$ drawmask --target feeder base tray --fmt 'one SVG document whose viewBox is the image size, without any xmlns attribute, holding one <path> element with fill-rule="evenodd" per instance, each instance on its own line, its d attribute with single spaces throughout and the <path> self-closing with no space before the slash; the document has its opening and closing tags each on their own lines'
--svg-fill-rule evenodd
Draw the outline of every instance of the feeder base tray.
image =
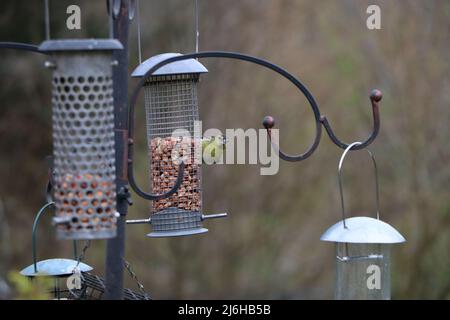
<svg viewBox="0 0 450 320">
<path fill-rule="evenodd" d="M 152 232 L 147 236 L 152 237 L 172 237 L 193 235 L 207 232 L 209 230 L 202 227 L 202 214 L 197 211 L 190 211 L 178 208 L 171 207 L 153 214 L 151 216 Z"/>
<path fill-rule="evenodd" d="M 117 234 L 116 229 L 112 229 L 110 230 L 106 230 L 84 231 L 73 231 L 57 230 L 57 233 L 58 239 L 75 240 L 85 240 L 106 239 L 115 238 Z"/>
<path fill-rule="evenodd" d="M 161 237 L 175 237 L 193 235 L 200 234 L 208 232 L 208 229 L 204 228 L 198 228 L 194 229 L 181 230 L 171 231 L 157 231 L 147 234 L 148 237 L 156 238 Z"/>
</svg>

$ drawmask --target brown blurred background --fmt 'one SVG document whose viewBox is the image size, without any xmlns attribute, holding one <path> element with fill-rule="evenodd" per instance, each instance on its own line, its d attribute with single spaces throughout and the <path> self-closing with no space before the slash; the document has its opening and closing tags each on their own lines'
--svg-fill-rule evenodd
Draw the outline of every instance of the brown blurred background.
<svg viewBox="0 0 450 320">
<path fill-rule="evenodd" d="M 450 3 L 445 0 L 366 1 L 348 0 L 303 1 L 299 0 L 200 0 L 200 50 L 238 51 L 267 59 L 289 70 L 307 85 L 340 138 L 348 142 L 365 139 L 371 130 L 372 120 L 368 94 L 373 87 L 381 89 L 384 95 L 381 105 L 381 133 L 371 147 L 378 161 L 381 187 L 381 218 L 394 226 L 407 238 L 407 243 L 393 247 L 393 298 L 450 299 L 450 293 L 450 89 Z M 126 256 L 153 298 L 257 298 L 316 299 L 333 297 L 334 271 L 334 246 L 319 241 L 320 235 L 341 217 L 336 171 L 341 151 L 323 133 L 320 147 L 310 159 L 299 163 L 282 163 L 276 176 L 259 176 L 259 165 L 204 166 L 204 204 L 206 212 L 229 212 L 228 219 L 208 222 L 209 233 L 189 238 L 147 239 L 148 226 L 128 226 Z M 0 59 L 0 278 L 6 280 L 9 270 L 18 270 L 31 263 L 31 227 L 34 216 L 42 204 L 47 172 L 44 157 L 52 152 L 51 142 L 50 74 L 43 66 L 43 55 L 2 49 Z M 263 115 L 270 114 L 277 118 L 282 148 L 291 153 L 301 152 L 311 143 L 314 132 L 313 116 L 306 101 L 288 82 L 265 70 L 243 62 L 223 60 L 203 60 L 210 73 L 202 78 L 200 89 L 200 108 L 204 128 L 260 128 Z M 194 0 L 141 0 L 143 58 L 164 52 L 194 52 Z M 105 1 L 65 1 L 51 1 L 51 32 L 53 38 L 86 37 L 108 37 Z M 43 1 L 10 0 L 0 2 L 0 41 L 14 41 L 38 44 L 44 38 Z M 346 164 L 346 201 L 352 215 L 374 215 L 373 173 L 365 153 L 355 152 Z M 71 242 L 56 241 L 49 215 L 40 222 L 38 258 L 71 257 Z M 148 186 L 144 121 L 139 122 L 136 172 L 142 185 Z M 87 253 L 86 262 L 94 267 L 96 274 L 103 275 L 105 241 L 94 241 Z M 70 31 L 65 28 L 65 8 L 77 3 L 82 9 L 82 31 Z M 371 31 L 366 28 L 366 7 L 377 3 L 382 9 L 382 30 Z M 129 218 L 147 218 L 149 204 L 135 197 Z M 131 27 L 130 54 L 130 72 L 138 65 L 135 21 Z M 127 287 L 137 289 L 130 278 L 125 275 Z M 143 108 L 138 108 L 139 119 L 143 119 Z M 131 79 L 130 89 L 137 83 Z"/>
</svg>

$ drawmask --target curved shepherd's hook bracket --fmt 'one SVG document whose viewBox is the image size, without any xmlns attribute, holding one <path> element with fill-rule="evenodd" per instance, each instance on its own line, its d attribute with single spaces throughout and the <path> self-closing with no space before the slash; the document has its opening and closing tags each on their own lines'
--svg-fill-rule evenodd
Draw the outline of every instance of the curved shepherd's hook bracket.
<svg viewBox="0 0 450 320">
<path fill-rule="evenodd" d="M 238 53 L 218 51 L 208 51 L 204 52 L 193 53 L 169 58 L 160 62 L 150 69 L 142 80 L 144 80 L 157 70 L 165 65 L 173 62 L 195 58 L 224 58 L 235 59 L 250 62 L 262 66 L 275 72 L 284 77 L 297 87 L 302 94 L 306 97 L 314 114 L 316 125 L 316 134 L 313 142 L 304 153 L 296 155 L 289 155 L 280 150 L 279 147 L 272 142 L 272 145 L 278 154 L 280 158 L 286 161 L 295 162 L 303 160 L 312 155 L 320 142 L 322 125 L 325 127 L 327 133 L 332 141 L 339 147 L 343 149 L 347 148 L 348 144 L 340 141 L 334 133 L 326 117 L 322 115 L 314 98 L 304 84 L 300 82 L 297 78 L 282 68 L 268 61 L 255 57 Z M 359 145 L 355 145 L 351 150 L 358 150 L 366 147 L 373 142 L 378 134 L 380 126 L 379 110 L 378 103 L 382 97 L 381 91 L 377 90 L 373 90 L 370 96 L 372 107 L 374 123 L 371 135 L 363 142 Z M 271 130 L 275 124 L 275 119 L 271 116 L 266 116 L 262 122 L 267 131 L 270 140 L 271 138 Z"/>
<path fill-rule="evenodd" d="M 12 42 L 0 42 L 0 48 L 3 49 L 12 49 L 16 50 L 29 51 L 43 54 L 47 54 L 44 52 L 39 51 L 38 46 L 36 45 L 26 43 Z"/>
<path fill-rule="evenodd" d="M 363 149 L 373 142 L 377 136 L 379 131 L 380 126 L 379 107 L 378 103 L 382 98 L 382 94 L 380 90 L 374 89 L 370 95 L 370 100 L 372 105 L 373 121 L 373 129 L 371 135 L 362 143 L 353 146 L 350 150 L 358 150 Z M 343 149 L 345 149 L 350 145 L 339 140 L 333 131 L 326 117 L 327 116 L 320 115 L 319 121 L 325 128 L 328 135 L 334 144 Z M 266 128 L 269 138 L 271 138 L 271 130 L 275 124 L 275 119 L 271 116 L 266 116 L 263 120 L 263 126 Z M 273 143 L 272 144 L 275 149 L 279 154 L 280 158 L 287 161 L 299 161 L 305 158 L 292 157 L 287 155 L 283 152 Z"/>
<path fill-rule="evenodd" d="M 132 189 L 141 197 L 147 200 L 157 200 L 168 197 L 175 193 L 183 182 L 185 164 L 181 161 L 178 168 L 178 176 L 174 186 L 168 192 L 161 194 L 153 194 L 144 192 L 143 190 L 139 188 L 134 177 L 133 166 L 134 133 L 135 121 L 135 107 L 140 90 L 147 80 L 153 73 L 155 68 L 152 68 L 140 79 L 131 97 L 129 105 L 128 122 L 128 181 Z"/>
<path fill-rule="evenodd" d="M 360 144 L 354 146 L 349 150 L 358 150 L 362 149 L 366 147 L 374 141 L 378 134 L 380 127 L 379 107 L 378 103 L 382 98 L 382 94 L 380 90 L 374 89 L 370 95 L 370 99 L 372 107 L 373 119 L 373 129 L 371 134 L 365 141 Z M 339 140 L 334 133 L 326 117 L 325 116 L 321 116 L 320 120 L 327 132 L 331 140 L 339 147 L 345 150 L 349 145 Z"/>
<path fill-rule="evenodd" d="M 288 161 L 300 161 L 305 159 L 312 155 L 312 154 L 318 146 L 321 138 L 321 123 L 320 119 L 321 117 L 319 109 L 314 98 L 304 84 L 286 70 L 270 62 L 256 57 L 234 52 L 214 51 L 207 51 L 205 52 L 201 52 L 172 57 L 162 61 L 150 69 L 148 71 L 141 81 L 142 82 L 157 70 L 165 65 L 173 62 L 195 58 L 225 58 L 245 61 L 259 65 L 275 72 L 287 79 L 299 89 L 308 101 L 314 114 L 316 125 L 316 134 L 313 142 L 304 153 L 297 155 L 289 155 L 283 152 L 278 151 L 281 159 Z M 268 128 L 269 138 L 270 138 L 270 128 Z M 277 146 L 274 145 L 275 149 L 278 150 Z M 265 117 L 267 118 L 274 119 L 271 117 Z"/>
</svg>

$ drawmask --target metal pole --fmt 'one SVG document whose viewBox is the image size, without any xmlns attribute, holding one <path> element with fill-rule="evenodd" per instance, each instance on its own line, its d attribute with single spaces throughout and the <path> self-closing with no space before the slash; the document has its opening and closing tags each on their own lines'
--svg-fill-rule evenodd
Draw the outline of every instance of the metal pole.
<svg viewBox="0 0 450 320">
<path fill-rule="evenodd" d="M 128 35 L 130 19 L 129 18 L 129 5 L 130 1 L 121 1 L 121 5 L 119 13 L 114 17 L 113 28 L 114 37 L 122 43 L 124 49 L 115 51 L 114 58 L 118 63 L 113 69 L 114 104 L 115 122 L 116 180 L 117 194 L 117 210 L 120 215 L 117 224 L 117 237 L 107 241 L 105 278 L 106 282 L 105 299 L 112 300 L 119 300 L 123 299 L 123 281 L 124 265 L 125 243 L 125 231 L 126 217 L 128 206 L 128 200 L 121 191 L 127 189 L 128 182 L 127 175 L 127 154 L 128 138 L 127 129 L 128 107 L 128 79 L 129 75 L 128 70 Z"/>
</svg>

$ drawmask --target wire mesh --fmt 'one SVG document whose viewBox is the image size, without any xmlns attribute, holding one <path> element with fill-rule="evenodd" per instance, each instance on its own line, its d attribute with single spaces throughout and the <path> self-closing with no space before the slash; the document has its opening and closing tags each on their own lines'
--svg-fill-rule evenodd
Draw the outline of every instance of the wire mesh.
<svg viewBox="0 0 450 320">
<path fill-rule="evenodd" d="M 201 173 L 201 158 L 197 156 L 201 148 L 200 136 L 195 127 L 195 121 L 199 120 L 197 94 L 198 74 L 179 74 L 153 77 L 148 80 L 145 87 L 145 99 L 148 145 L 149 145 L 151 189 L 153 193 L 163 193 L 169 191 L 173 186 L 178 176 L 178 161 L 182 159 L 185 163 L 185 171 L 183 181 L 177 192 L 170 197 L 152 202 L 151 208 L 153 231 L 171 231 L 197 228 L 201 227 L 202 198 Z"/>
<path fill-rule="evenodd" d="M 55 298 L 59 299 L 76 300 L 98 300 L 102 299 L 106 288 L 104 279 L 96 275 L 88 273 L 82 273 L 81 282 L 81 288 L 69 290 L 70 289 L 62 289 L 55 287 L 54 291 L 51 292 Z M 151 300 L 150 296 L 147 294 L 135 292 L 125 287 L 123 296 L 124 300 Z"/>
</svg>

